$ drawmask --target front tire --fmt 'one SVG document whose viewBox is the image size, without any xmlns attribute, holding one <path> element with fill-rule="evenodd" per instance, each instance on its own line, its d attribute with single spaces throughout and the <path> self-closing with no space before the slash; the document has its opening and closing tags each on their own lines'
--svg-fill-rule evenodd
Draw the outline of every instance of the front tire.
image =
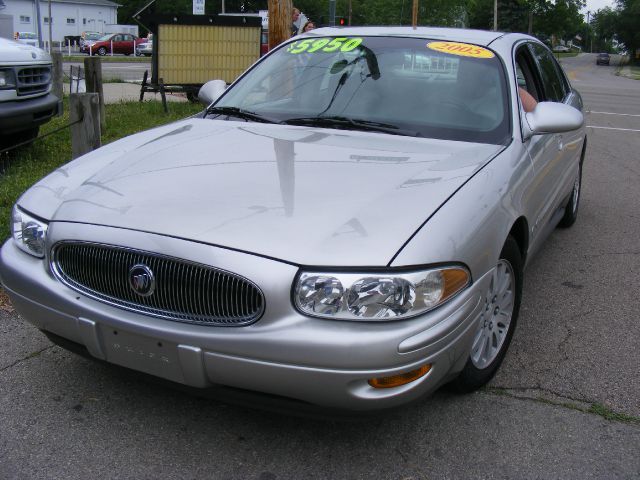
<svg viewBox="0 0 640 480">
<path fill-rule="evenodd" d="M 99 56 L 105 56 L 107 53 L 107 51 L 105 47 L 100 47 L 97 52 Z"/>
<path fill-rule="evenodd" d="M 569 228 L 574 224 L 577 218 L 581 191 L 582 171 L 582 163 L 581 161 L 577 175 L 574 181 L 574 184 L 570 198 L 565 208 L 565 212 L 562 218 L 558 224 L 558 228 Z"/>
<path fill-rule="evenodd" d="M 480 316 L 479 324 L 475 333 L 470 354 L 465 366 L 459 375 L 452 383 L 453 388 L 462 393 L 474 391 L 489 382 L 495 374 L 503 360 L 510 344 L 517 321 L 522 295 L 523 263 L 521 253 L 517 243 L 510 235 L 506 241 L 500 254 L 499 260 L 493 272 L 489 287 L 485 293 L 484 300 L 485 307 Z"/>
</svg>

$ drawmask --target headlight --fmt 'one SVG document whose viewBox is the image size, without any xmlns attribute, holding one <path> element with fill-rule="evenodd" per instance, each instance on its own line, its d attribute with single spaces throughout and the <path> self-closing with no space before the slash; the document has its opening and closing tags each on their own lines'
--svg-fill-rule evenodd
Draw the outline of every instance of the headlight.
<svg viewBox="0 0 640 480">
<path fill-rule="evenodd" d="M 294 289 L 294 300 L 296 308 L 305 314 L 318 317 L 349 320 L 370 321 L 409 318 L 426 312 L 442 304 L 462 290 L 470 283 L 470 274 L 466 268 L 455 266 L 416 271 L 384 274 L 374 273 L 351 273 L 303 272 L 298 275 Z"/>
<path fill-rule="evenodd" d="M 11 88 L 15 87 L 14 75 L 12 70 L 0 70 L 0 89 L 5 88 Z"/>
<path fill-rule="evenodd" d="M 40 258 L 44 257 L 46 236 L 48 225 L 45 223 L 32 217 L 21 211 L 18 207 L 14 206 L 12 214 L 12 230 L 13 238 L 19 248 L 30 254 Z"/>
</svg>

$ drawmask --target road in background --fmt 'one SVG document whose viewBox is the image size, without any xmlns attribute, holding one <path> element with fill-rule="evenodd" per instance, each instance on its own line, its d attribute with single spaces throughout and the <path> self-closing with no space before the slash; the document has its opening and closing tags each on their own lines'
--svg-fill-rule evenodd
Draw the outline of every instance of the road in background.
<svg viewBox="0 0 640 480">
<path fill-rule="evenodd" d="M 151 74 L 151 61 L 145 62 L 138 61 L 134 62 L 109 62 L 109 57 L 100 57 L 102 61 L 102 75 L 103 81 L 115 81 L 134 82 L 141 83 L 144 75 L 145 70 L 149 72 L 149 79 Z M 84 68 L 84 62 L 70 62 L 64 61 L 63 67 L 67 83 L 70 75 L 70 68 L 72 65 L 75 71 L 79 67 Z"/>
<path fill-rule="evenodd" d="M 443 390 L 419 403 L 390 414 L 353 423 L 343 423 L 295 418 L 199 399 L 146 381 L 117 367 L 88 361 L 51 345 L 45 337 L 6 308 L 0 311 L 0 478 L 208 478 L 233 479 L 366 478 L 431 479 L 438 478 L 591 479 L 640 478 L 640 357 L 639 340 L 640 282 L 640 134 L 640 90 L 640 82 L 614 76 L 615 67 L 595 66 L 595 54 L 562 59 L 574 85 L 582 92 L 587 110 L 588 140 L 580 214 L 574 228 L 556 231 L 526 271 L 524 295 L 519 323 L 503 367 L 487 389 L 462 397 Z"/>
</svg>

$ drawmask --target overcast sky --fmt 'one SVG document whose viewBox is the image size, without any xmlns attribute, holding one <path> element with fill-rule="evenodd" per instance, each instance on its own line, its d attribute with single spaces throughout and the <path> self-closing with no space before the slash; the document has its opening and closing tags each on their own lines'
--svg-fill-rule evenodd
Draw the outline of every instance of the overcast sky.
<svg viewBox="0 0 640 480">
<path fill-rule="evenodd" d="M 585 13 L 585 16 L 587 11 L 594 12 L 598 10 L 608 6 L 613 9 L 615 6 L 615 0 L 587 0 L 587 6 L 583 9 L 583 13 Z"/>
</svg>

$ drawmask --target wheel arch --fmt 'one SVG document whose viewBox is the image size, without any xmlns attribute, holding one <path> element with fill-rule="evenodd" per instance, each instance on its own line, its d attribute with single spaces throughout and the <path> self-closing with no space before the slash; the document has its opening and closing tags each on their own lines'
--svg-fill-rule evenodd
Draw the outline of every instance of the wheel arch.
<svg viewBox="0 0 640 480">
<path fill-rule="evenodd" d="M 513 237 L 516 242 L 521 253 L 522 260 L 524 265 L 526 262 L 527 254 L 529 246 L 529 230 L 528 223 L 525 217 L 521 216 L 522 217 L 517 218 L 509 231 L 509 235 Z"/>
<path fill-rule="evenodd" d="M 581 167 L 583 163 L 586 155 L 586 151 L 588 139 L 587 135 L 585 134 L 583 142 L 583 144 L 580 161 L 580 162 Z"/>
</svg>

